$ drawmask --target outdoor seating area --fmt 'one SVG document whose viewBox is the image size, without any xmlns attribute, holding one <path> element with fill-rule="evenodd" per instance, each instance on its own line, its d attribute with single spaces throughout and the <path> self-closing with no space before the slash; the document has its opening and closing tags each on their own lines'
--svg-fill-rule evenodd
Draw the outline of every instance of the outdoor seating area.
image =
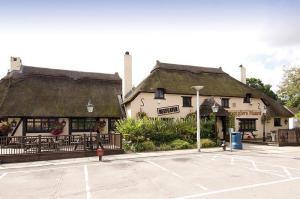
<svg viewBox="0 0 300 199">
<path fill-rule="evenodd" d="M 98 147 L 102 147 L 107 150 L 121 150 L 122 146 L 121 142 L 122 140 L 120 134 L 114 133 L 116 134 L 107 134 L 103 135 L 97 134 L 68 135 L 56 136 L 44 136 L 40 135 L 36 136 L 26 136 L 4 137 L 0 137 L 0 156 L 30 154 L 36 154 L 56 152 L 66 152 L 95 151 Z"/>
</svg>

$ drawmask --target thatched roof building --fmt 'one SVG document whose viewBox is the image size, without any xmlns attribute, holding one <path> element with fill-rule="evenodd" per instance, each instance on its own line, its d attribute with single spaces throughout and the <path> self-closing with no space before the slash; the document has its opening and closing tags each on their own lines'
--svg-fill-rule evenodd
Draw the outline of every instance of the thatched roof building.
<svg viewBox="0 0 300 199">
<path fill-rule="evenodd" d="M 21 65 L 19 70 L 13 70 L 7 74 L 4 78 L 0 80 L 0 116 L 3 117 L 108 117 L 121 118 L 121 113 L 120 104 L 118 100 L 118 95 L 121 95 L 122 81 L 118 73 L 112 74 L 94 73 L 43 68 L 34 67 Z M 94 106 L 94 112 L 88 113 L 86 105 L 90 99 Z"/>
<path fill-rule="evenodd" d="M 157 61 L 156 65 L 148 77 L 143 80 L 138 86 L 130 91 L 125 97 L 124 105 L 125 104 L 129 103 L 137 97 L 139 93 L 155 93 L 157 88 L 164 88 L 165 94 L 195 95 L 195 91 L 190 87 L 196 85 L 201 85 L 205 87 L 200 90 L 200 96 L 209 96 L 232 97 L 239 97 L 243 98 L 247 94 L 251 94 L 251 98 L 257 98 L 262 99 L 267 106 L 269 113 L 273 116 L 291 117 L 294 115 L 281 104 L 260 91 L 252 88 L 230 76 L 220 68 L 213 68 L 184 65 L 165 63 Z"/>
</svg>

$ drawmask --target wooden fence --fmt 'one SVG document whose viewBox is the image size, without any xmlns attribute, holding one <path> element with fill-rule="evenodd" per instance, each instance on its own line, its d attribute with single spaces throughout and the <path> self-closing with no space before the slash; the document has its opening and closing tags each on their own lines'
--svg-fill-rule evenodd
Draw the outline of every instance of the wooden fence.
<svg viewBox="0 0 300 199">
<path fill-rule="evenodd" d="M 93 134 L 73 135 L 49 136 L 41 136 L 43 135 L 35 136 L 24 136 L 4 137 L 0 137 L 0 156 L 12 155 L 33 154 L 38 154 L 60 152 L 76 152 L 95 151 L 100 145 L 106 150 L 122 150 L 122 138 L 121 134 L 107 134 L 97 135 Z"/>
<path fill-rule="evenodd" d="M 279 129 L 276 136 L 276 139 L 279 146 L 296 146 L 300 145 L 300 128 L 295 128 L 297 129 Z"/>
</svg>

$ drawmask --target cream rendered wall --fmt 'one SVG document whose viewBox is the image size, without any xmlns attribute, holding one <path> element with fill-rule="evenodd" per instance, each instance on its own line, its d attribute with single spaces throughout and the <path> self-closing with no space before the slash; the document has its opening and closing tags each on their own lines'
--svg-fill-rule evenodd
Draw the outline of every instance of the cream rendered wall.
<svg viewBox="0 0 300 199">
<path fill-rule="evenodd" d="M 196 111 L 196 95 L 185 95 L 169 94 L 165 94 L 165 99 L 154 99 L 154 93 L 140 93 L 133 101 L 125 106 L 126 112 L 128 117 L 136 118 L 136 114 L 140 111 L 146 112 L 149 117 L 170 118 L 184 118 L 188 114 Z M 232 112 L 239 113 L 236 118 L 256 118 L 256 132 L 253 133 L 262 138 L 263 134 L 263 123 L 261 122 L 261 118 L 263 114 L 262 109 L 263 111 L 264 104 L 261 99 L 251 98 L 251 103 L 244 103 L 243 98 L 233 97 L 227 97 L 213 96 L 214 100 L 219 104 L 221 104 L 221 98 L 229 98 L 229 108 L 226 108 L 227 111 Z M 158 116 L 157 112 L 157 108 L 165 107 L 179 105 L 179 113 Z M 274 118 L 271 118 L 271 121 L 267 122 L 265 132 L 267 133 L 271 131 L 281 129 L 288 129 L 288 124 L 284 124 L 284 120 L 287 118 L 282 118 L 281 121 L 282 126 L 278 127 L 274 127 Z M 188 96 L 192 97 L 192 107 L 182 107 L 182 96 Z M 222 136 L 222 124 L 220 119 L 218 117 L 217 124 L 218 134 Z M 208 96 L 200 96 L 200 104 L 202 104 L 204 100 L 212 97 Z M 237 119 L 235 121 L 235 129 L 237 132 L 239 125 L 239 120 Z"/>
<path fill-rule="evenodd" d="M 19 126 L 14 135 L 15 136 L 22 136 L 23 122 L 21 122 Z M 14 120 L 18 123 L 21 119 L 22 118 L 8 118 L 8 122 L 10 123 Z M 8 135 L 11 136 L 12 132 Z"/>
</svg>

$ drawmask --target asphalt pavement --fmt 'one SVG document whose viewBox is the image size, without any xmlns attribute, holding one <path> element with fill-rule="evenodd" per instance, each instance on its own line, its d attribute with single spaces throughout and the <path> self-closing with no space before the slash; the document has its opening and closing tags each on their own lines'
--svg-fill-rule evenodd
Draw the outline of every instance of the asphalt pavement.
<svg viewBox="0 0 300 199">
<path fill-rule="evenodd" d="M 300 198 L 300 147 L 283 147 L 256 145 L 244 145 L 245 150 L 223 151 L 219 148 L 203 149 L 200 153 L 195 150 L 187 150 L 160 152 L 141 153 L 107 156 L 103 158 L 104 162 L 99 162 L 97 157 L 70 159 L 11 164 L 0 164 L 0 198 L 9 199 L 56 198 L 70 199 L 119 198 L 205 198 L 210 199 L 214 198 L 231 199 L 270 198 L 274 199 L 285 198 Z"/>
</svg>

